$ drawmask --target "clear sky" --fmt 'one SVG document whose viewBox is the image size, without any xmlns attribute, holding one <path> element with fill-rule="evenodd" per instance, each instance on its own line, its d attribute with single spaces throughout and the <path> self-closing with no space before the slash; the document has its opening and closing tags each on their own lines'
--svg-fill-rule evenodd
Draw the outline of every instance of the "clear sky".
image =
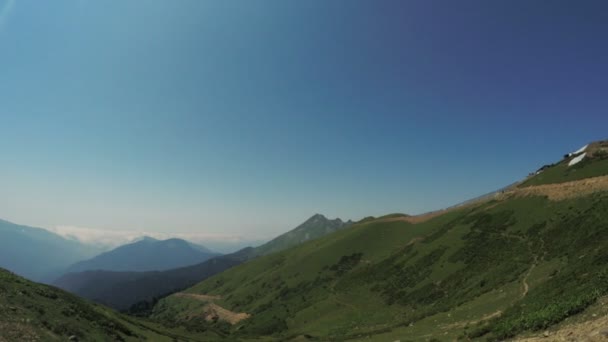
<svg viewBox="0 0 608 342">
<path fill-rule="evenodd" d="M 608 1 L 458 1 L 444 0 L 379 1 L 333 0 L 300 1 L 106 0 L 0 0 L 0 217 L 20 223 L 46 227 L 69 226 L 105 230 L 196 233 L 252 239 L 271 237 L 293 227 L 316 212 L 345 219 L 397 212 L 418 213 L 444 207 L 501 187 L 591 141 L 608 137 Z"/>
</svg>

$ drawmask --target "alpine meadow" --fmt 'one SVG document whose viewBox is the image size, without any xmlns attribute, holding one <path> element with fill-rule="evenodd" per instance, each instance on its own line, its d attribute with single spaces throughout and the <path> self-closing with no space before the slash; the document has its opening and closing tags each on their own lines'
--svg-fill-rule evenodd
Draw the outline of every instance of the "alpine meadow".
<svg viewBox="0 0 608 342">
<path fill-rule="evenodd" d="M 383 0 L 235 1 L 208 0 L 52 1 L 0 0 L 0 158 L 0 342 L 92 341 L 243 342 L 468 342 L 608 342 L 608 34 L 608 1 Z"/>
</svg>

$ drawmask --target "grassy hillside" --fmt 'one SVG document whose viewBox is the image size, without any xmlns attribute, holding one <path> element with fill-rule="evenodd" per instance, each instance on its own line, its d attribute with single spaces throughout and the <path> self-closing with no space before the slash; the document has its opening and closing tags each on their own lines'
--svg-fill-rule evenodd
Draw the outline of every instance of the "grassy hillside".
<svg viewBox="0 0 608 342">
<path fill-rule="evenodd" d="M 589 144 L 585 151 L 578 154 L 568 155 L 560 162 L 550 165 L 545 166 L 542 170 L 522 183 L 519 187 L 526 187 L 545 184 L 561 183 L 583 179 L 593 177 L 608 175 L 608 141 L 601 141 Z M 585 152 L 585 155 L 582 161 L 571 166 L 569 166 L 570 161 Z"/>
<path fill-rule="evenodd" d="M 0 341 L 146 341 L 203 341 L 216 339 L 220 336 L 211 331 L 201 331 L 196 335 L 169 330 L 150 323 L 121 315 L 109 309 L 96 304 L 90 303 L 53 287 L 34 283 L 0 268 Z"/>
<path fill-rule="evenodd" d="M 413 224 L 405 217 L 391 217 L 365 221 L 350 228 L 288 250 L 256 259 L 206 280 L 187 291 L 191 294 L 214 295 L 213 304 L 234 312 L 251 314 L 249 318 L 229 327 L 220 320 L 204 323 L 210 326 L 220 325 L 233 339 L 265 336 L 279 341 L 299 337 L 323 340 L 430 340 L 477 339 L 500 340 L 528 331 L 541 330 L 585 309 L 608 291 L 608 275 L 606 271 L 608 236 L 605 232 L 608 221 L 608 192 L 602 192 L 555 201 L 542 196 L 511 197 L 454 210 L 424 222 Z M 192 299 L 184 295 L 165 298 L 155 308 L 154 318 L 159 321 L 188 325 L 192 317 L 208 309 L 209 301 Z"/>
<path fill-rule="evenodd" d="M 345 222 L 338 218 L 331 220 L 320 214 L 316 214 L 297 227 L 286 233 L 281 235 L 270 241 L 254 249 L 254 256 L 265 255 L 281 251 L 300 244 L 304 242 L 318 238 L 348 227 L 353 223 L 349 221 Z"/>
<path fill-rule="evenodd" d="M 321 215 L 317 214 L 292 230 L 256 248 L 246 248 L 234 253 L 214 258 L 196 265 L 158 272 L 123 272 L 97 271 L 79 272 L 67 274 L 56 280 L 53 284 L 63 289 L 83 297 L 119 310 L 125 310 L 130 309 L 131 313 L 144 314 L 148 311 L 158 298 L 189 287 L 209 277 L 253 258 L 289 248 L 305 241 L 309 241 L 347 227 L 352 223 L 338 219 L 330 220 Z M 158 256 L 165 258 L 167 253 L 157 252 Z M 127 258 L 127 254 L 120 257 Z"/>
</svg>

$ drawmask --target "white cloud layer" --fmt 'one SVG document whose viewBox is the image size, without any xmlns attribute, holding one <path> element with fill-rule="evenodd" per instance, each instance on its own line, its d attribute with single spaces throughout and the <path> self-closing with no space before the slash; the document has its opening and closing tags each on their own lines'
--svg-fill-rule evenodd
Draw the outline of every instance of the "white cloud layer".
<svg viewBox="0 0 608 342">
<path fill-rule="evenodd" d="M 121 245 L 135 241 L 145 236 L 151 237 L 160 240 L 172 238 L 178 238 L 202 245 L 218 252 L 230 252 L 246 246 L 259 244 L 262 241 L 237 235 L 197 233 L 171 233 L 140 231 L 130 231 L 108 230 L 70 226 L 58 226 L 47 229 L 66 238 L 76 240 L 86 244 L 102 247 L 105 249 L 111 249 Z"/>
</svg>

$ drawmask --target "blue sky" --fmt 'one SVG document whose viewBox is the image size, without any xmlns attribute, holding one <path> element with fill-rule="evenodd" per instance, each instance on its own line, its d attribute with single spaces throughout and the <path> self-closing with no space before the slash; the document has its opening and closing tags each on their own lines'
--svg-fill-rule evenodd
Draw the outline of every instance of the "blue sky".
<svg viewBox="0 0 608 342">
<path fill-rule="evenodd" d="M 318 212 L 347 219 L 395 212 L 418 213 L 444 207 L 504 186 L 590 141 L 608 137 L 608 43 L 607 1 L 390 1 L 267 1 L 174 1 L 0 0 L 0 158 L 0 217 L 22 223 L 46 227 L 71 226 L 111 230 L 139 230 L 266 238 L 280 233 Z"/>
</svg>

